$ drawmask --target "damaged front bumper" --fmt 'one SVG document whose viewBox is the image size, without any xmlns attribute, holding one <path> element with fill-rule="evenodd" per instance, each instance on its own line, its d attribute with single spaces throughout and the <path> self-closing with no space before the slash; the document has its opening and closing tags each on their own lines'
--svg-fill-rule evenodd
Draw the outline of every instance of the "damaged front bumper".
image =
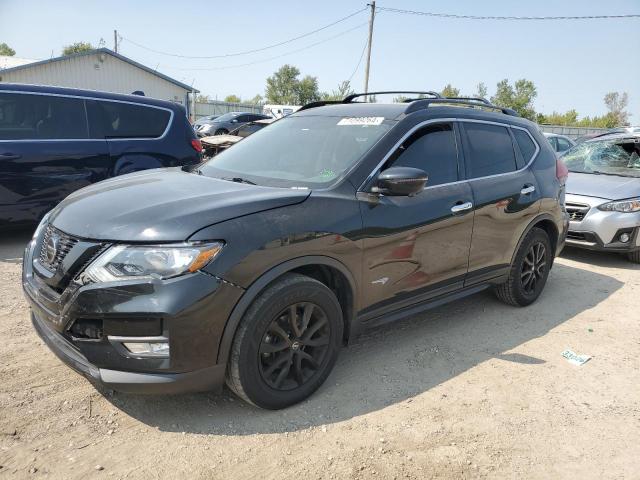
<svg viewBox="0 0 640 480">
<path fill-rule="evenodd" d="M 209 274 L 198 272 L 167 280 L 132 281 L 81 285 L 72 283 L 61 292 L 57 292 L 43 282 L 33 268 L 33 244 L 26 248 L 23 264 L 23 290 L 31 308 L 31 317 L 35 330 L 46 344 L 62 361 L 94 383 L 98 383 L 115 390 L 134 393 L 179 393 L 220 389 L 223 385 L 226 365 L 217 363 L 217 355 L 221 337 L 229 315 L 242 293 L 242 289 Z M 152 356 L 133 353 L 125 348 L 123 341 L 144 341 L 150 338 L 163 338 L 169 345 L 169 354 Z"/>
</svg>

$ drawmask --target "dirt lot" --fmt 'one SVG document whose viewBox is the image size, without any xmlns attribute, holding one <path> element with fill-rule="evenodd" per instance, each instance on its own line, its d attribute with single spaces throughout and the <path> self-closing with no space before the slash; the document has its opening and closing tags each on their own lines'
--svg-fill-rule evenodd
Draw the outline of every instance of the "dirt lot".
<svg viewBox="0 0 640 480">
<path fill-rule="evenodd" d="M 51 354 L 32 330 L 20 285 L 20 255 L 29 235 L 15 234 L 0 241 L 0 478 L 182 478 L 186 479 L 249 478 L 640 478 L 640 268 L 618 257 L 569 250 L 556 263 L 542 298 L 530 308 L 518 309 L 500 304 L 488 291 L 397 324 L 368 333 L 345 350 L 327 383 L 309 401 L 284 411 L 268 413 L 246 405 L 227 392 L 221 395 L 205 394 L 171 397 L 139 397 L 97 390 Z M 582 367 L 573 366 L 559 354 L 567 348 L 594 356 Z"/>
</svg>

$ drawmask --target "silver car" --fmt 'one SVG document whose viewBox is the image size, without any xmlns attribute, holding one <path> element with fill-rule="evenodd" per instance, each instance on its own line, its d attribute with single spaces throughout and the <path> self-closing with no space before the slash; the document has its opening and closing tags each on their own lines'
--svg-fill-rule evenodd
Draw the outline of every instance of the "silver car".
<svg viewBox="0 0 640 480">
<path fill-rule="evenodd" d="M 577 144 L 573 140 L 566 136 L 552 133 L 544 132 L 543 134 L 547 139 L 551 145 L 553 149 L 557 154 L 561 154 Z"/>
<path fill-rule="evenodd" d="M 572 246 L 594 250 L 625 253 L 630 261 L 640 264 L 640 133 L 621 133 L 597 137 L 574 147 L 561 158 L 570 171 L 566 186 L 566 209 L 571 219 L 566 244 Z"/>
</svg>

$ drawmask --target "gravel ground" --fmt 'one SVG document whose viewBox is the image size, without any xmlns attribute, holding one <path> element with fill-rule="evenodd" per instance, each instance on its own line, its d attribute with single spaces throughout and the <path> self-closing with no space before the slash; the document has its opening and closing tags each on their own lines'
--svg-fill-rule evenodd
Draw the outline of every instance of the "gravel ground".
<svg viewBox="0 0 640 480">
<path fill-rule="evenodd" d="M 32 329 L 20 284 L 20 255 L 29 235 L 17 233 L 0 239 L 0 461 L 0 478 L 145 478 L 211 479 L 216 478 L 363 478 L 640 478 L 640 301 L 640 268 L 621 257 L 567 250 L 554 267 L 545 291 L 537 304 L 523 309 L 504 306 L 489 291 L 366 334 L 343 351 L 336 367 L 324 386 L 310 400 L 281 412 L 267 412 L 245 405 L 228 392 L 167 397 L 133 396 L 97 389 L 64 365 L 44 346 Z M 560 355 L 567 348 L 594 358 L 578 368 Z"/>
</svg>

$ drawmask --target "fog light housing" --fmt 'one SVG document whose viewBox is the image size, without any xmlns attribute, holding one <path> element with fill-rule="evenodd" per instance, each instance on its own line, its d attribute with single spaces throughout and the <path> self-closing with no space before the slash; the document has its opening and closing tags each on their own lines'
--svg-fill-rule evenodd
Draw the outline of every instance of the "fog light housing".
<svg viewBox="0 0 640 480">
<path fill-rule="evenodd" d="M 132 354 L 142 356 L 165 357 L 169 357 L 170 351 L 169 342 L 123 342 L 123 346 Z"/>
<path fill-rule="evenodd" d="M 630 236 L 629 234 L 625 232 L 626 233 L 622 233 L 619 237 L 620 242 L 625 243 L 629 242 L 630 238 Z"/>
</svg>

